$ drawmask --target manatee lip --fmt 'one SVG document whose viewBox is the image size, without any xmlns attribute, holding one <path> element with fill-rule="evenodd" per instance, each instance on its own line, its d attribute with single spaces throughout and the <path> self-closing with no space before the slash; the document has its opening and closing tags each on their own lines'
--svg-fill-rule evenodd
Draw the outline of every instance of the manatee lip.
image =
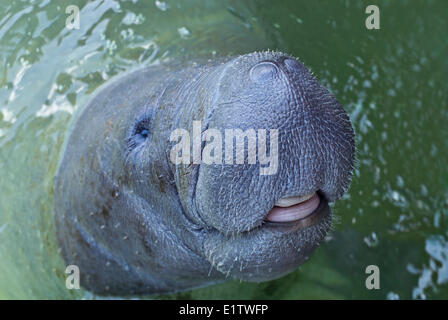
<svg viewBox="0 0 448 320">
<path fill-rule="evenodd" d="M 321 192 L 317 191 L 309 194 L 285 198 L 281 198 L 271 210 L 266 215 L 263 225 L 264 227 L 280 229 L 289 231 L 303 229 L 321 222 L 325 217 L 329 215 L 330 211 L 328 206 L 328 202 Z"/>
<path fill-rule="evenodd" d="M 287 197 L 279 199 L 275 205 L 276 207 L 287 208 L 297 205 L 301 205 L 301 206 L 309 204 L 308 200 L 316 196 L 316 192 L 314 192 L 301 196 L 297 196 Z M 307 208 L 303 208 L 302 211 L 303 211 Z M 310 211 L 312 212 L 314 209 Z M 274 221 L 276 220 L 272 220 L 270 221 Z M 292 219 L 295 220 L 297 219 Z"/>
</svg>

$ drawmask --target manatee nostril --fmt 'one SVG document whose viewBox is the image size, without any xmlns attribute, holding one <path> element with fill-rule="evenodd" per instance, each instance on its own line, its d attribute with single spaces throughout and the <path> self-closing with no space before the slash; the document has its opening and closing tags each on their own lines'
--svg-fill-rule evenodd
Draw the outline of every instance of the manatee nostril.
<svg viewBox="0 0 448 320">
<path fill-rule="evenodd" d="M 288 58 L 283 61 L 283 62 L 286 67 L 289 71 L 295 71 L 299 69 L 300 67 L 300 65 L 298 61 L 294 59 Z"/>
<path fill-rule="evenodd" d="M 251 68 L 250 73 L 250 79 L 255 82 L 263 82 L 271 80 L 276 76 L 278 71 L 278 67 L 272 62 L 266 61 L 264 61 L 257 64 Z"/>
</svg>

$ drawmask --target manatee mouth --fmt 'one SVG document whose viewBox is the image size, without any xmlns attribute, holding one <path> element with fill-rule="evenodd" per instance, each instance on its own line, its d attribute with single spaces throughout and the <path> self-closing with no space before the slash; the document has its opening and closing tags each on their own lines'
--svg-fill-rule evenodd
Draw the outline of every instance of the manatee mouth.
<svg viewBox="0 0 448 320">
<path fill-rule="evenodd" d="M 267 214 L 264 221 L 264 225 L 267 227 L 281 227 L 287 230 L 293 229 L 294 230 L 302 229 L 318 223 L 329 214 L 328 203 L 324 196 L 318 191 L 304 195 L 288 197 L 279 199 L 272 209 Z"/>
</svg>

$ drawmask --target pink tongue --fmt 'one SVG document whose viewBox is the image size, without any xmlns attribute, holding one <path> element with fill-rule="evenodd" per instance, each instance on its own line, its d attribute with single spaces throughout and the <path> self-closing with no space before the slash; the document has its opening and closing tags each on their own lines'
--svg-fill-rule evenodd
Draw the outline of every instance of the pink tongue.
<svg viewBox="0 0 448 320">
<path fill-rule="evenodd" d="M 269 211 L 268 216 L 267 214 L 266 220 L 274 222 L 288 222 L 298 220 L 306 217 L 312 213 L 319 205 L 320 201 L 319 196 L 315 193 L 311 198 L 305 201 L 295 205 L 288 207 L 275 207 Z"/>
</svg>

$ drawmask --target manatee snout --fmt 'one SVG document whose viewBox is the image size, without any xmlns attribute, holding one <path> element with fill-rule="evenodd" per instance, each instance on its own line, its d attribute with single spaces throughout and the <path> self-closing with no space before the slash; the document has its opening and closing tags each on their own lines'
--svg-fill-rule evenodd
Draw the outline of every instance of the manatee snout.
<svg viewBox="0 0 448 320">
<path fill-rule="evenodd" d="M 201 165 L 198 174 L 195 197 L 198 214 L 208 227 L 214 228 L 205 241 L 206 252 L 209 260 L 216 268 L 226 274 L 247 280 L 269 280 L 290 271 L 304 261 L 326 233 L 331 223 L 331 216 L 327 201 L 334 201 L 341 197 L 349 185 L 354 157 L 354 134 L 348 116 L 334 97 L 314 79 L 306 68 L 297 60 L 281 54 L 261 53 L 239 57 L 226 71 L 221 79 L 216 106 L 211 112 L 207 126 L 224 130 L 228 128 L 239 128 L 247 132 L 261 128 L 278 129 L 278 145 L 272 150 L 278 154 L 278 168 L 276 174 L 260 175 L 260 163 L 239 165 Z M 252 149 L 246 140 L 246 148 Z"/>
<path fill-rule="evenodd" d="M 306 260 L 324 237 L 331 224 L 331 214 L 328 203 L 341 197 L 349 186 L 354 158 L 354 134 L 348 116 L 332 94 L 317 82 L 304 65 L 296 59 L 279 52 L 258 52 L 245 55 L 192 64 L 149 67 L 124 76 L 99 91 L 74 122 L 56 177 L 55 192 L 55 214 L 59 241 L 66 264 L 78 265 L 82 274 L 81 283 L 85 288 L 101 294 L 152 294 L 179 291 L 231 278 L 253 281 L 271 280 L 290 272 Z"/>
</svg>

